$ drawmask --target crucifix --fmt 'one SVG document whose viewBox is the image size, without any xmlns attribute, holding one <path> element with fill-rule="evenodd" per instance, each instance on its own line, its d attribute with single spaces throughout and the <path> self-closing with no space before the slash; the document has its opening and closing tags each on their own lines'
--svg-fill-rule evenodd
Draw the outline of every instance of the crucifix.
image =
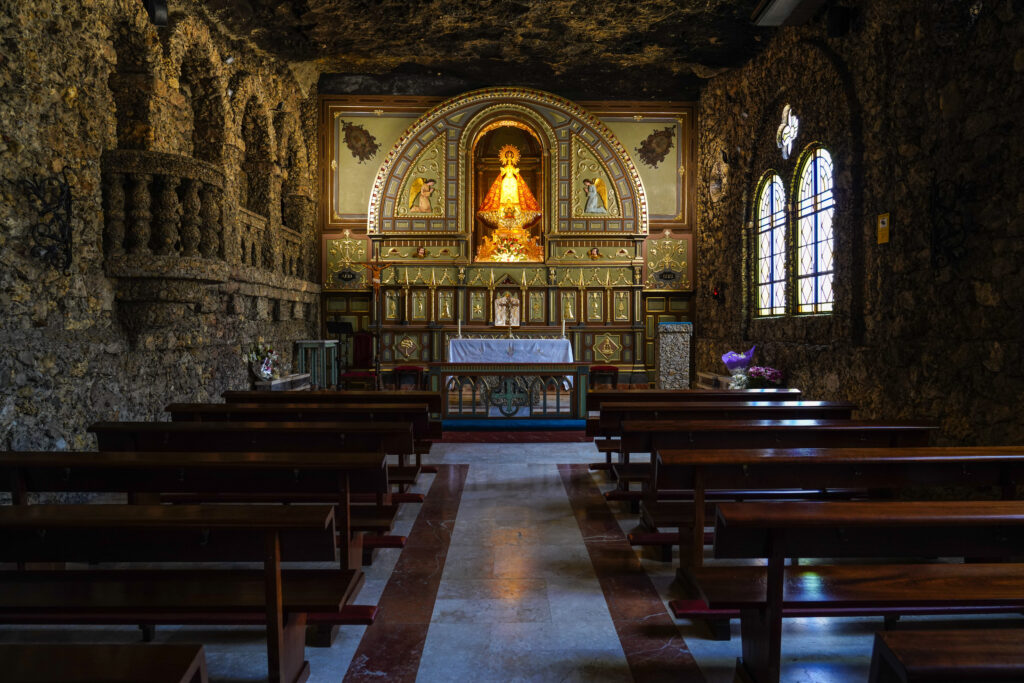
<svg viewBox="0 0 1024 683">
<path fill-rule="evenodd" d="M 518 311 L 518 300 L 514 299 L 509 293 L 504 294 L 506 295 L 496 304 L 504 310 L 504 315 L 506 323 L 508 326 L 508 338 L 512 338 L 513 316 L 512 317 L 513 310 Z"/>
</svg>

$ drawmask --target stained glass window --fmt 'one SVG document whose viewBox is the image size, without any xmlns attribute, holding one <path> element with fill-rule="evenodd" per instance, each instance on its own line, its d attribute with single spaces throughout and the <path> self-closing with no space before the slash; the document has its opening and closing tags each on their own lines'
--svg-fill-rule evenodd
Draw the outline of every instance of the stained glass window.
<svg viewBox="0 0 1024 683">
<path fill-rule="evenodd" d="M 833 279 L 834 267 L 833 244 L 833 217 L 835 206 L 833 191 L 833 164 L 829 152 L 819 146 L 807 152 L 799 170 L 798 193 L 796 212 L 797 232 L 797 287 L 798 311 L 802 313 L 814 313 L 831 312 L 833 308 Z"/>
<path fill-rule="evenodd" d="M 763 316 L 785 314 L 786 260 L 786 234 L 785 191 L 781 178 L 776 174 L 768 174 L 762 182 L 757 201 L 757 210 L 755 218 L 756 246 L 756 290 L 757 314 Z"/>
</svg>

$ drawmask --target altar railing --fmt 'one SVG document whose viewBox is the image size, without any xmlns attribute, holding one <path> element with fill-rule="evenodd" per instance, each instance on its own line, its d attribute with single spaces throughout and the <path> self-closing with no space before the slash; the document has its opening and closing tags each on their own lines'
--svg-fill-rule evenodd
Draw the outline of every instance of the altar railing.
<svg viewBox="0 0 1024 683">
<path fill-rule="evenodd" d="M 589 382 L 589 363 L 435 363 L 430 365 L 428 373 L 429 388 L 442 394 L 443 419 L 477 418 L 585 419 L 585 398 Z"/>
</svg>

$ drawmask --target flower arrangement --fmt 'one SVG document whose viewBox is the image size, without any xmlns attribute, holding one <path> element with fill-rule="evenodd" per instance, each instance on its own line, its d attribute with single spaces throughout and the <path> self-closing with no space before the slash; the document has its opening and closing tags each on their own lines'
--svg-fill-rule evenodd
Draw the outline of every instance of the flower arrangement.
<svg viewBox="0 0 1024 683">
<path fill-rule="evenodd" d="M 768 388 L 780 386 L 783 382 L 783 373 L 777 369 L 766 366 L 750 366 L 747 370 L 748 388 Z"/>
<path fill-rule="evenodd" d="M 748 385 L 747 369 L 751 362 L 757 345 L 754 345 L 747 352 L 739 353 L 732 351 L 723 354 L 722 359 L 732 378 L 729 385 L 728 389 L 746 389 Z"/>
<path fill-rule="evenodd" d="M 272 346 L 264 343 L 260 337 L 257 341 L 251 343 L 248 349 L 243 355 L 243 360 L 248 362 L 251 372 L 259 379 L 263 380 L 276 379 L 280 377 L 280 356 Z"/>
</svg>

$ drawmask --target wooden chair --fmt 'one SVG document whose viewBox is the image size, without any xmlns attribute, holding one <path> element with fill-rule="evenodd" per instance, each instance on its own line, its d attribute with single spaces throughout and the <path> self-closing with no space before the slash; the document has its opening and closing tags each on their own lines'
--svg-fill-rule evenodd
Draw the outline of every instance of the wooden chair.
<svg viewBox="0 0 1024 683">
<path fill-rule="evenodd" d="M 395 390 L 401 390 L 406 380 L 411 380 L 412 390 L 423 390 L 426 374 L 426 369 L 420 366 L 404 365 L 393 368 L 389 376 L 390 380 L 391 388 Z"/>
<path fill-rule="evenodd" d="M 604 383 L 608 388 L 613 390 L 617 388 L 619 371 L 617 367 L 608 365 L 591 365 L 589 369 L 591 385 L 592 388 L 597 388 L 600 383 Z"/>
</svg>

